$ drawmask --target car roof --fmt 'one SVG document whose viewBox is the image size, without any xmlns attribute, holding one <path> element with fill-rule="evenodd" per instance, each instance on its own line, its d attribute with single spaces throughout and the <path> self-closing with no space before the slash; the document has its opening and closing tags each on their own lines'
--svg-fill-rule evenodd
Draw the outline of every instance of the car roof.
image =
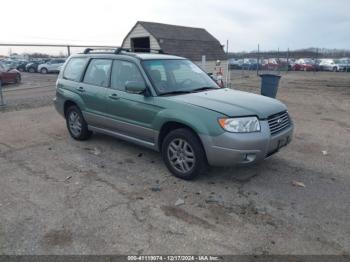
<svg viewBox="0 0 350 262">
<path fill-rule="evenodd" d="M 136 58 L 140 60 L 149 60 L 170 59 L 187 59 L 182 57 L 172 55 L 162 54 L 146 53 L 126 52 L 123 51 L 118 54 L 116 54 L 109 52 L 90 52 L 92 53 L 85 54 L 79 53 L 81 54 L 72 55 L 72 57 L 84 57 L 105 58 L 116 58 L 127 57 L 132 58 L 130 57 Z"/>
</svg>

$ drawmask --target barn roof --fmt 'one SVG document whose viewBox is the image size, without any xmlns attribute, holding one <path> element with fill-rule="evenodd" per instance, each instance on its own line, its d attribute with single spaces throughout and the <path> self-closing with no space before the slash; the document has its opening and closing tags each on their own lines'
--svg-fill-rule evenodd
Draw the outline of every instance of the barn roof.
<svg viewBox="0 0 350 262">
<path fill-rule="evenodd" d="M 207 60 L 226 60 L 227 58 L 222 46 L 218 40 L 203 28 L 198 28 L 181 26 L 166 24 L 140 21 L 135 24 L 141 24 L 149 33 L 155 37 L 159 45 L 164 52 L 170 54 L 185 57 L 194 61 L 199 61 L 202 59 L 202 55 L 205 55 Z"/>
</svg>

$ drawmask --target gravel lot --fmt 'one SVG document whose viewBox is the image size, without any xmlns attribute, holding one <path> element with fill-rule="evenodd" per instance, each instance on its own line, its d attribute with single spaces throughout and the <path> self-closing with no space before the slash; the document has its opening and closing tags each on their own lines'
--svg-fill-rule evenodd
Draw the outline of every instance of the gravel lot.
<svg viewBox="0 0 350 262">
<path fill-rule="evenodd" d="M 158 154 L 128 143 L 102 135 L 94 135 L 91 140 L 84 142 L 73 141 L 69 136 L 63 119 L 56 113 L 51 104 L 57 75 L 23 74 L 23 84 L 5 86 L 4 94 L 8 107 L 0 113 L 0 254 L 225 254 L 350 254 L 350 160 L 350 73 L 328 73 L 294 72 L 283 75 L 278 96 L 288 107 L 296 126 L 294 139 L 289 146 L 258 166 L 216 169 L 194 181 L 186 182 L 169 175 Z M 238 71 L 232 73 L 234 88 L 258 93 L 260 80 L 254 73 L 242 73 Z M 304 183 L 305 187 L 294 186 L 293 181 Z M 185 201 L 181 206 L 174 205 L 179 199 Z"/>
</svg>

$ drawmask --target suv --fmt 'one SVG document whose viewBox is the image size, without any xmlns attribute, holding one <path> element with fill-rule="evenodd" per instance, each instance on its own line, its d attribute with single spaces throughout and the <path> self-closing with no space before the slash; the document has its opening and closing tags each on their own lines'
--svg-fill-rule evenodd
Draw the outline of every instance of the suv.
<svg viewBox="0 0 350 262">
<path fill-rule="evenodd" d="M 112 52 L 98 52 L 88 49 L 84 53 L 71 56 L 65 64 L 58 77 L 55 102 L 56 109 L 65 118 L 69 133 L 75 140 L 87 140 L 93 132 L 107 134 L 160 152 L 167 167 L 175 176 L 185 179 L 190 179 L 205 171 L 208 166 L 228 166 L 238 164 L 252 164 L 269 157 L 292 140 L 293 124 L 288 114 L 286 106 L 277 100 L 259 95 L 219 87 L 204 71 L 187 59 L 171 55 L 144 53 L 133 53 L 120 48 Z"/>
<path fill-rule="evenodd" d="M 51 73 L 52 72 L 59 72 L 62 66 L 65 62 L 65 60 L 63 59 L 53 59 L 43 64 L 40 64 L 37 69 L 37 71 L 43 74 Z"/>
</svg>

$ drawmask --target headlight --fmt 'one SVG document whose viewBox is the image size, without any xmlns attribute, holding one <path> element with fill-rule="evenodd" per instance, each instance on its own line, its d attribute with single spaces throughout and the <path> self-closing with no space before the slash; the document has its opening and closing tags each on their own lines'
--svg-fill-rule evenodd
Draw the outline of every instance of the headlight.
<svg viewBox="0 0 350 262">
<path fill-rule="evenodd" d="M 255 117 L 243 117 L 241 118 L 223 118 L 219 119 L 219 123 L 222 128 L 229 132 L 238 133 L 243 133 L 256 132 L 260 131 L 260 125 L 259 120 Z"/>
</svg>

